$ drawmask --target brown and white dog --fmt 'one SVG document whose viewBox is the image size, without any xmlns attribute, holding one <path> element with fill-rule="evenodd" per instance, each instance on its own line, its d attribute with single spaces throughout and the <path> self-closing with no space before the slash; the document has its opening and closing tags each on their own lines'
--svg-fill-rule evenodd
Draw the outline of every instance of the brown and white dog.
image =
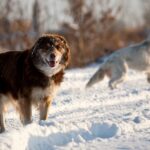
<svg viewBox="0 0 150 150">
<path fill-rule="evenodd" d="M 0 132 L 5 131 L 4 119 L 4 115 L 5 109 L 8 103 L 11 102 L 14 104 L 20 115 L 21 122 L 25 125 L 31 122 L 32 110 L 31 108 L 33 103 L 39 107 L 40 115 L 40 120 L 44 120 L 47 118 L 48 112 L 49 107 L 56 93 L 56 91 L 62 81 L 64 73 L 64 70 L 67 66 L 69 62 L 70 56 L 70 50 L 66 41 L 62 36 L 51 34 L 45 34 L 36 41 L 34 45 L 30 50 L 22 51 L 12 51 L 0 54 Z"/>
</svg>

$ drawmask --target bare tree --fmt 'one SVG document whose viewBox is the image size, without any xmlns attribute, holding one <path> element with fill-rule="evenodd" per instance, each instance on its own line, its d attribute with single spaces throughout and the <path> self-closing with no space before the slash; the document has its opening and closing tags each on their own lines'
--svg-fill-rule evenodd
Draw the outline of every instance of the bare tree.
<svg viewBox="0 0 150 150">
<path fill-rule="evenodd" d="M 75 25 L 75 27 L 68 23 L 64 23 L 62 26 L 64 31 L 67 31 L 66 37 L 69 39 L 73 50 L 72 51 L 73 58 L 77 60 L 72 60 L 72 63 L 81 64 L 83 64 L 95 59 L 95 56 L 99 57 L 98 56 L 103 53 L 100 49 L 105 49 L 103 42 L 105 42 L 107 34 L 112 30 L 112 25 L 116 20 L 115 15 L 112 15 L 112 10 L 113 9 L 109 8 L 105 10 L 102 10 L 101 14 L 101 18 L 98 19 L 94 17 L 93 11 L 94 5 L 94 0 L 91 6 L 87 7 L 86 8 L 85 1 L 86 0 L 79 0 L 73 1 L 75 0 L 69 0 L 70 8 L 70 13 L 73 19 L 73 21 Z M 105 5 L 103 4 L 103 0 L 99 2 L 99 5 Z"/>
<path fill-rule="evenodd" d="M 41 33 L 40 32 L 40 5 L 38 0 L 35 0 L 34 4 L 33 5 L 33 10 L 32 19 L 33 31 L 37 34 Z"/>
</svg>

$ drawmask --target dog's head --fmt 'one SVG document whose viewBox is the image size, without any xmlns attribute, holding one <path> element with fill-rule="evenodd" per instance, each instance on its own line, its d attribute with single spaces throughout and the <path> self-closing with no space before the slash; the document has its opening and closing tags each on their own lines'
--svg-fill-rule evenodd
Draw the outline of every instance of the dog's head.
<svg viewBox="0 0 150 150">
<path fill-rule="evenodd" d="M 66 41 L 62 36 L 53 34 L 45 34 L 37 40 L 32 49 L 31 54 L 31 55 L 34 65 L 46 75 L 49 76 L 51 76 L 55 74 L 61 70 L 62 70 L 68 65 L 70 57 L 70 50 L 68 45 Z"/>
</svg>

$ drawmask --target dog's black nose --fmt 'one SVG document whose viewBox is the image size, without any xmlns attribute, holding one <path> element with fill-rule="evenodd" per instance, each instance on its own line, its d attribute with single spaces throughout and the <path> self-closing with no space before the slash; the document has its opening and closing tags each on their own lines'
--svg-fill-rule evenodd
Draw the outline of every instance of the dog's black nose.
<svg viewBox="0 0 150 150">
<path fill-rule="evenodd" d="M 54 53 L 51 53 L 50 56 L 51 59 L 55 59 L 55 57 L 56 57 Z"/>
</svg>

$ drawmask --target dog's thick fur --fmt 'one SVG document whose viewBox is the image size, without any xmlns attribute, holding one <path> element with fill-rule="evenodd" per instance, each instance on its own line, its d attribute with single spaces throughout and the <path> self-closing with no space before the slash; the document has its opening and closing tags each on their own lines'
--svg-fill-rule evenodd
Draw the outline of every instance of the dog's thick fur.
<svg viewBox="0 0 150 150">
<path fill-rule="evenodd" d="M 142 42 L 141 43 L 124 48 L 120 49 L 109 56 L 100 67 L 97 72 L 93 75 L 87 84 L 86 87 L 91 87 L 91 86 L 99 81 L 104 80 L 102 79 L 106 76 L 105 75 L 109 77 L 110 79 L 109 83 L 109 87 L 112 89 L 116 88 L 117 84 L 118 84 L 124 81 L 128 67 L 129 68 L 139 71 L 142 71 L 146 73 L 147 75 L 147 81 L 150 82 L 150 40 L 146 40 Z"/>
<path fill-rule="evenodd" d="M 48 114 L 48 110 L 53 98 L 58 87 L 62 81 L 64 73 L 64 70 L 67 66 L 69 61 L 70 55 L 70 50 L 66 41 L 64 38 L 58 35 L 49 34 L 45 34 L 36 41 L 34 45 L 30 50 L 22 51 L 12 51 L 0 54 L 0 132 L 3 132 L 5 130 L 4 119 L 4 114 L 6 106 L 11 101 L 15 106 L 20 115 L 21 122 L 25 125 L 31 122 L 32 109 L 31 111 L 32 103 L 39 107 L 40 115 L 40 120 L 45 120 Z"/>
</svg>

